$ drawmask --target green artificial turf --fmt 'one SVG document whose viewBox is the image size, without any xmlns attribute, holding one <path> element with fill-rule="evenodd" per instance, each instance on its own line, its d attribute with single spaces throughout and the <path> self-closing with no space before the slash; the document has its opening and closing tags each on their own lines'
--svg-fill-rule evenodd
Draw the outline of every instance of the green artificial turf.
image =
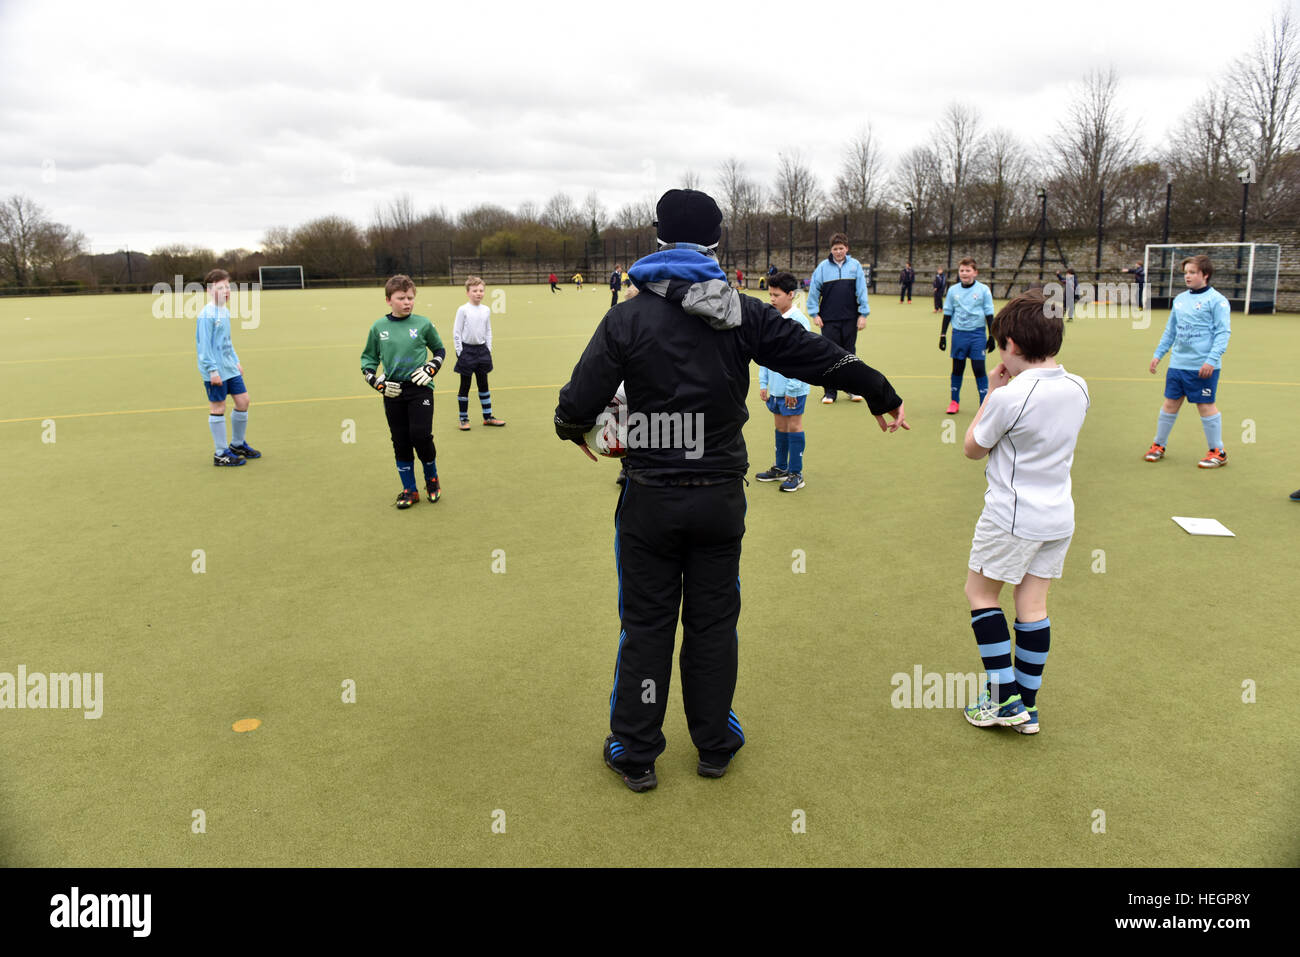
<svg viewBox="0 0 1300 957">
<path fill-rule="evenodd" d="M 191 318 L 154 318 L 149 295 L 0 300 L 0 469 L 5 536 L 0 671 L 103 673 L 103 717 L 68 710 L 0 710 L 0 862 L 10 865 L 978 865 L 1294 865 L 1299 863 L 1296 747 L 1300 661 L 1294 647 L 1296 544 L 1300 507 L 1286 498 L 1300 483 L 1300 320 L 1236 315 L 1219 391 L 1229 467 L 1197 470 L 1206 445 L 1192 409 L 1180 416 L 1163 463 L 1146 463 L 1164 379 L 1146 371 L 1164 316 L 1142 330 L 1121 319 L 1081 319 L 1069 325 L 1061 363 L 1088 380 L 1093 401 L 1073 465 L 1077 526 L 1063 578 L 1048 597 L 1053 633 L 1037 737 L 970 728 L 954 708 L 894 708 L 894 674 L 979 672 L 962 586 L 969 543 L 985 489 L 982 464 L 964 459 L 960 441 L 977 405 L 968 372 L 960 415 L 947 418 L 948 364 L 929 305 L 877 297 L 858 353 L 889 376 L 906 402 L 911 432 L 882 435 L 862 404 L 809 405 L 804 489 L 793 496 L 757 483 L 748 489 L 737 710 L 749 741 L 723 780 L 698 779 L 674 674 L 657 791 L 635 796 L 600 762 L 618 634 L 613 552 L 614 462 L 592 463 L 553 434 L 555 397 L 608 303 L 607 289 L 550 293 L 545 286 L 505 288 L 494 318 L 493 406 L 508 427 L 457 432 L 453 375 L 438 378 L 434 428 L 444 498 L 400 513 L 391 506 L 399 487 L 380 399 L 364 387 L 357 362 L 369 324 L 385 311 L 381 290 L 265 292 L 257 329 L 233 329 L 252 400 L 248 440 L 266 454 L 241 469 L 214 469 Z M 770 465 L 773 430 L 753 385 L 747 434 L 752 472 Z M 448 342 L 463 290 L 424 288 L 416 302 Z M 1237 538 L 1189 537 L 1169 516 L 1218 517 Z M 249 716 L 264 723 L 242 735 L 230 725 Z"/>
</svg>

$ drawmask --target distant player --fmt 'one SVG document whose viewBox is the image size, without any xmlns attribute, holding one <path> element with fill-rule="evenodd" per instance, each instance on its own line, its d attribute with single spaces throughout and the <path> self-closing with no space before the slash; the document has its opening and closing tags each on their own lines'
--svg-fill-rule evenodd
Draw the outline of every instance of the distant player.
<svg viewBox="0 0 1300 957">
<path fill-rule="evenodd" d="M 1140 308 L 1144 306 L 1143 294 L 1145 282 L 1145 269 L 1141 261 L 1135 263 L 1132 269 L 1126 268 L 1122 270 L 1123 273 L 1132 274 L 1137 287 L 1136 305 Z"/>
<path fill-rule="evenodd" d="M 984 401 L 988 386 L 984 355 L 995 347 L 991 329 L 994 313 L 992 293 L 988 287 L 976 279 L 978 272 L 975 259 L 967 257 L 958 262 L 959 285 L 950 287 L 946 295 L 939 347 L 942 352 L 947 348 L 947 332 L 950 322 L 953 328 L 951 386 L 951 400 L 945 414 L 958 414 L 960 392 L 967 357 L 971 360 L 972 373 L 976 382 L 980 403 Z"/>
<path fill-rule="evenodd" d="M 964 452 L 972 460 L 988 456 L 985 504 L 974 531 L 965 589 L 972 626 L 989 683 L 977 702 L 964 709 L 967 720 L 975 726 L 1011 726 L 1023 734 L 1039 732 L 1037 697 L 1049 649 L 1051 626 L 1046 601 L 1051 578 L 1060 578 L 1075 524 L 1070 473 L 1078 435 L 1090 403 L 1086 381 L 1069 373 L 1054 360 L 1065 334 L 1060 316 L 1048 316 L 1043 291 L 1032 290 L 1013 299 L 998 314 L 991 327 L 1002 356 L 985 399 L 965 435 Z M 1009 631 L 998 599 L 1004 583 L 1013 585 L 1016 614 L 1014 668 Z"/>
<path fill-rule="evenodd" d="M 561 291 L 558 285 L 558 279 L 555 273 L 551 272 L 549 275 L 550 290 L 553 294 Z"/>
<path fill-rule="evenodd" d="M 1069 266 L 1064 273 L 1056 272 L 1057 280 L 1063 284 L 1065 304 L 1067 315 L 1067 322 L 1074 322 L 1078 285 L 1077 274 L 1073 268 Z"/>
<path fill-rule="evenodd" d="M 805 440 L 803 417 L 810 388 L 806 382 L 785 376 L 760 365 L 759 382 L 761 399 L 775 416 L 775 459 L 772 468 L 755 476 L 759 482 L 781 482 L 780 489 L 785 492 L 794 492 L 804 487 L 805 483 L 802 475 Z M 794 303 L 794 294 L 798 287 L 797 277 L 788 272 L 779 272 L 768 279 L 770 302 L 784 318 L 795 322 L 811 332 L 810 322 Z"/>
<path fill-rule="evenodd" d="M 412 314 L 416 293 L 416 286 L 408 276 L 398 274 L 385 283 L 385 297 L 390 312 L 372 323 L 361 358 L 361 369 L 368 384 L 384 396 L 384 409 L 394 450 L 397 468 L 403 487 L 395 502 L 398 509 L 407 509 L 421 501 L 414 475 L 414 464 L 417 456 L 423 467 L 428 502 L 437 502 L 441 495 L 436 463 L 436 450 L 432 434 L 434 396 L 431 384 L 446 357 L 445 347 L 433 324 L 425 317 Z M 376 372 L 382 364 L 383 373 Z"/>
<path fill-rule="evenodd" d="M 937 313 L 942 309 L 947 289 L 947 278 L 944 268 L 940 267 L 932 283 L 934 308 L 932 312 Z"/>
<path fill-rule="evenodd" d="M 214 466 L 243 466 L 247 459 L 260 458 L 262 453 L 248 445 L 245 439 L 250 399 L 242 377 L 243 370 L 232 344 L 228 303 L 230 292 L 229 274 L 221 269 L 213 269 L 205 277 L 208 301 L 198 315 L 196 323 L 196 345 L 198 368 L 204 379 L 210 408 L 209 425 L 215 448 L 213 459 Z M 229 394 L 235 408 L 231 415 L 231 440 L 227 443 L 225 420 L 226 398 Z"/>
<path fill-rule="evenodd" d="M 900 303 L 903 303 L 905 298 L 909 304 L 912 300 L 912 292 L 915 279 L 915 272 L 909 261 L 900 272 Z"/>
<path fill-rule="evenodd" d="M 865 273 L 860 263 L 849 255 L 848 237 L 843 233 L 835 233 L 830 238 L 830 255 L 816 266 L 810 281 L 806 306 L 809 317 L 831 341 L 851 353 L 855 353 L 857 332 L 865 328 L 869 307 Z M 838 394 L 834 388 L 825 388 L 822 404 L 834 404 Z M 849 398 L 856 402 L 862 401 L 862 396 L 850 394 Z"/>
<path fill-rule="evenodd" d="M 1223 354 L 1228 345 L 1231 332 L 1229 303 L 1225 297 L 1209 285 L 1214 266 L 1208 256 L 1198 255 L 1183 260 L 1181 264 L 1188 289 L 1175 298 L 1166 327 L 1149 366 L 1149 371 L 1155 375 L 1160 359 L 1172 348 L 1171 361 L 1167 371 L 1163 405 L 1159 414 L 1156 436 L 1145 456 L 1145 461 L 1156 462 L 1165 456 L 1168 437 L 1185 398 L 1196 403 L 1210 451 L 1197 465 L 1207 469 L 1226 465 L 1227 456 L 1222 441 L 1222 419 L 1216 404 L 1217 388 Z"/>
<path fill-rule="evenodd" d="M 581 291 L 584 279 L 580 272 L 574 274 L 571 280 L 576 286 L 577 291 Z"/>
<path fill-rule="evenodd" d="M 469 301 L 458 308 L 454 321 L 453 341 L 457 359 L 454 369 L 460 376 L 460 385 L 458 394 L 459 426 L 460 431 L 469 431 L 468 398 L 471 379 L 476 379 L 484 426 L 501 427 L 507 424 L 494 416 L 487 375 L 493 370 L 490 308 L 482 304 L 485 293 L 485 283 L 480 277 L 470 275 L 465 284 Z"/>
<path fill-rule="evenodd" d="M 617 263 L 610 275 L 608 284 L 611 291 L 611 308 L 618 304 L 620 290 L 622 286 L 622 266 Z"/>
<path fill-rule="evenodd" d="M 737 268 L 735 272 L 736 278 L 736 286 L 741 289 L 745 288 L 743 271 L 741 269 Z"/>
</svg>

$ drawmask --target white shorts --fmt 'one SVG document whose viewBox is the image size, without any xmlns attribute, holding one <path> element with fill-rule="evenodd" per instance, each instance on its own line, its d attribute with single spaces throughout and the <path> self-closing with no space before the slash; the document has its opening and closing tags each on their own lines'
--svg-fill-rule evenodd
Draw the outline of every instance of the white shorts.
<svg viewBox="0 0 1300 957">
<path fill-rule="evenodd" d="M 982 514 L 974 532 L 968 565 L 970 569 L 991 579 L 1015 585 L 1020 584 L 1026 574 L 1046 579 L 1061 578 L 1065 559 L 1072 536 L 1052 541 L 1037 541 L 1020 538 L 1001 529 Z"/>
</svg>

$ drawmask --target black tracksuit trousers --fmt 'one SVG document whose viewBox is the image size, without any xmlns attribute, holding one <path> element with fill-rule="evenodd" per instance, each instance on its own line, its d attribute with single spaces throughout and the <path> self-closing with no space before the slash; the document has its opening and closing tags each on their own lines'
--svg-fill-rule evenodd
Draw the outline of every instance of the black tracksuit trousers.
<svg viewBox="0 0 1300 957">
<path fill-rule="evenodd" d="M 691 737 L 703 760 L 722 765 L 745 743 L 740 723 L 731 709 L 737 676 L 738 646 L 737 624 L 741 605 L 738 574 L 746 504 L 742 479 L 710 486 L 643 486 L 630 478 L 622 489 L 615 515 L 615 554 L 619 585 L 619 609 L 622 627 L 610 708 L 610 729 L 626 750 L 619 763 L 631 767 L 649 766 L 665 750 L 664 725 L 679 612 L 683 633 L 680 661 L 684 708 Z"/>
<path fill-rule="evenodd" d="M 850 320 L 823 321 L 822 334 L 831 341 L 852 354 L 856 354 L 857 322 L 856 317 Z M 836 399 L 838 394 L 835 389 L 824 388 L 824 395 L 832 399 Z"/>
</svg>

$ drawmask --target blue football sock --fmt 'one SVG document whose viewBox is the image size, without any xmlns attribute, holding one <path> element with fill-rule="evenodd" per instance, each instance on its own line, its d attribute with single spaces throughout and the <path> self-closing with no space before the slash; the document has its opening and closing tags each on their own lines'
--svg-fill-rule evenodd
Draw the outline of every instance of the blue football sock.
<svg viewBox="0 0 1300 957">
<path fill-rule="evenodd" d="M 423 464 L 424 474 L 426 479 L 432 479 L 437 477 L 436 459 L 431 461 L 422 463 Z"/>
<path fill-rule="evenodd" d="M 1222 423 L 1221 412 L 1211 416 L 1205 416 L 1201 417 L 1201 423 L 1210 448 L 1215 449 L 1222 448 Z"/>
<path fill-rule="evenodd" d="M 1032 622 L 1015 621 L 1014 626 L 1016 636 L 1014 676 L 1021 691 L 1023 701 L 1027 708 L 1036 705 L 1036 695 L 1041 686 L 1043 672 L 1050 644 L 1050 618 L 1046 617 L 1040 621 Z"/>
<path fill-rule="evenodd" d="M 1168 437 L 1177 417 L 1177 413 L 1169 413 L 1161 410 L 1158 417 L 1158 425 L 1154 443 L 1163 447 L 1167 445 Z"/>
<path fill-rule="evenodd" d="M 478 394 L 482 409 L 482 413 L 485 420 L 489 419 L 493 416 L 490 390 L 488 391 L 480 391 Z"/>
<path fill-rule="evenodd" d="M 210 430 L 215 444 L 215 452 L 219 453 L 223 451 L 227 448 L 225 419 L 223 415 L 215 415 L 209 414 L 209 421 Z"/>
<path fill-rule="evenodd" d="M 778 431 L 775 434 L 775 460 L 774 464 L 777 469 L 786 470 L 787 468 L 789 445 L 789 433 Z"/>
<path fill-rule="evenodd" d="M 959 402 L 959 397 L 963 375 L 957 374 L 951 375 L 951 399 L 955 402 Z"/>
<path fill-rule="evenodd" d="M 1000 607 L 971 610 L 971 625 L 974 632 L 982 661 L 991 686 L 990 693 L 995 703 L 1004 703 L 1011 697 L 1020 693 L 1012 667 L 1011 642 L 1004 615 Z"/>
<path fill-rule="evenodd" d="M 801 432 L 787 433 L 789 450 L 789 471 L 795 473 L 802 473 L 803 467 L 803 455 L 805 447 L 805 433 Z"/>
<path fill-rule="evenodd" d="M 980 404 L 982 405 L 988 390 L 988 380 L 987 376 L 977 376 L 975 380 L 976 382 Z"/>
<path fill-rule="evenodd" d="M 406 461 L 396 460 L 397 469 L 403 485 L 404 489 L 413 491 L 417 488 L 414 477 L 413 469 L 414 461 Z"/>
<path fill-rule="evenodd" d="M 248 412 L 236 410 L 231 413 L 232 431 L 232 445 L 242 445 L 245 440 L 246 429 L 248 417 Z"/>
</svg>

